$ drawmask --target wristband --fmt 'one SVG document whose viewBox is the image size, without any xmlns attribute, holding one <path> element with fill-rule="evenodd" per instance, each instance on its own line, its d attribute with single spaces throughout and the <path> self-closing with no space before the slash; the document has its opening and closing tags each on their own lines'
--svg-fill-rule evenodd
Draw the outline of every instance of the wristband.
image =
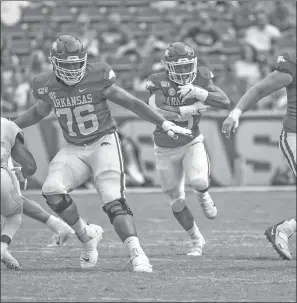
<svg viewBox="0 0 297 303">
<path fill-rule="evenodd" d="M 209 92 L 206 90 L 200 87 L 195 87 L 195 94 L 197 99 L 202 102 L 205 102 L 206 98 L 207 99 Z"/>
<path fill-rule="evenodd" d="M 239 108 L 235 108 L 230 112 L 229 117 L 230 117 L 236 121 L 239 120 L 239 119 L 242 114 L 242 110 L 239 109 Z"/>
</svg>

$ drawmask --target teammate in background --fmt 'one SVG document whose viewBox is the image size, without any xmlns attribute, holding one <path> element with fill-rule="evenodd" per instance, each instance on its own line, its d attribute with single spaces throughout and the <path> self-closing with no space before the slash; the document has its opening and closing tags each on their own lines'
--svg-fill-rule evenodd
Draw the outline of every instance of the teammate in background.
<svg viewBox="0 0 297 303">
<path fill-rule="evenodd" d="M 278 57 L 274 67 L 274 71 L 261 81 L 249 89 L 239 101 L 234 109 L 230 113 L 223 123 L 222 131 L 228 139 L 232 130 L 234 133 L 239 125 L 239 119 L 242 113 L 250 109 L 260 100 L 264 97 L 282 88 L 286 87 L 287 99 L 287 110 L 283 122 L 283 126 L 280 137 L 279 146 L 282 152 L 285 157 L 290 168 L 296 177 L 296 54 L 289 54 L 287 52 Z M 292 219 L 288 221 L 285 220 L 268 228 L 264 233 L 275 249 L 282 258 L 290 260 L 292 257 L 289 250 L 288 244 L 288 240 L 296 231 L 296 219 Z"/>
<path fill-rule="evenodd" d="M 1 117 L 1 215 L 3 215 L 5 219 L 1 233 L 1 260 L 7 268 L 14 269 L 21 269 L 21 265 L 8 251 L 8 247 L 16 233 L 19 229 L 21 225 L 23 207 L 21 198 L 14 185 L 12 177 L 13 172 L 8 169 L 8 161 L 11 155 L 21 166 L 18 170 L 18 174 L 20 179 L 24 180 L 35 173 L 36 169 L 36 163 L 34 158 L 28 149 L 25 147 L 23 134 L 20 128 L 13 122 Z"/>
<path fill-rule="evenodd" d="M 76 205 L 69 195 L 71 191 L 79 186 L 92 176 L 98 197 L 116 232 L 127 248 L 129 252 L 134 271 L 145 272 L 153 271 L 149 260 L 140 245 L 133 218 L 133 214 L 127 203 L 125 195 L 125 178 L 119 140 L 115 122 L 111 115 L 107 100 L 111 101 L 132 111 L 144 119 L 159 126 L 170 136 L 177 138 L 180 133 L 186 136 L 192 136 L 191 131 L 178 126 L 164 118 L 150 107 L 115 84 L 116 77 L 114 72 L 109 65 L 101 62 L 91 64 L 87 62 L 87 54 L 81 42 L 75 37 L 68 35 L 62 35 L 52 45 L 49 58 L 53 67 L 53 72 L 48 72 L 38 75 L 33 79 L 32 88 L 37 103 L 21 116 L 15 120 L 19 127 L 24 128 L 36 124 L 45 117 L 54 109 L 67 144 L 61 149 L 50 163 L 48 175 L 42 188 L 43 194 L 50 208 L 54 210 L 65 222 L 73 228 L 83 247 L 80 257 L 80 267 L 85 268 L 93 268 L 96 264 L 98 257 L 97 246 L 102 237 L 103 230 L 100 226 L 86 223 L 80 216 Z"/>
<path fill-rule="evenodd" d="M 194 135 L 193 137 L 181 137 L 176 140 L 166 137 L 166 133 L 158 126 L 154 132 L 154 148 L 156 159 L 156 168 L 159 175 L 162 189 L 169 201 L 175 218 L 190 236 L 192 241 L 192 246 L 187 255 L 200 257 L 205 241 L 196 224 L 193 216 L 185 201 L 185 174 L 186 174 L 206 217 L 213 220 L 217 215 L 217 209 L 208 191 L 210 185 L 208 156 L 203 142 L 204 138 L 199 128 L 199 124 L 202 113 L 211 107 L 220 108 L 228 108 L 230 101 L 224 92 L 213 84 L 213 75 L 208 68 L 197 65 L 197 57 L 191 47 L 181 42 L 175 42 L 170 45 L 165 52 L 164 63 L 166 71 L 150 75 L 147 82 L 146 86 L 150 93 L 149 105 L 179 125 L 191 129 Z"/>
<path fill-rule="evenodd" d="M 47 246 L 50 247 L 58 247 L 63 246 L 71 234 L 74 234 L 74 232 L 69 225 L 68 225 L 60 219 L 54 216 L 49 213 L 44 209 L 38 203 L 34 201 L 29 199 L 23 195 L 22 195 L 19 182 L 16 176 L 13 172 L 11 175 L 13 183 L 19 195 L 22 200 L 23 206 L 23 214 L 44 224 L 49 228 L 55 233 L 52 238 L 52 243 Z M 8 170 L 13 171 L 14 167 L 10 156 L 8 163 Z"/>
</svg>

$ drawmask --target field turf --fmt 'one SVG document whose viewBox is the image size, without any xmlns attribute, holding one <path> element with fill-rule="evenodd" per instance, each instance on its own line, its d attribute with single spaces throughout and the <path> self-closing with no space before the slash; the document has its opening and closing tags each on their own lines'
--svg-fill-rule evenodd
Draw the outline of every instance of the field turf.
<svg viewBox="0 0 297 303">
<path fill-rule="evenodd" d="M 11 251 L 23 266 L 23 271 L 11 271 L 1 264 L 1 302 L 41 302 L 124 301 L 128 302 L 165 301 L 208 301 L 239 302 L 243 301 L 268 302 L 296 302 L 296 237 L 290 238 L 290 249 L 294 259 L 290 261 L 281 260 L 263 234 L 268 225 L 296 216 L 296 193 L 292 191 L 266 192 L 213 192 L 212 196 L 218 208 L 218 218 L 209 221 L 204 215 L 192 192 L 187 192 L 188 204 L 206 241 L 202 257 L 187 257 L 186 253 L 190 244 L 188 236 L 176 222 L 162 193 L 128 193 L 127 197 L 134 216 L 141 244 L 150 259 L 154 269 L 153 273 L 133 273 L 126 250 L 114 231 L 107 217 L 103 212 L 94 194 L 79 194 L 73 196 L 78 205 L 82 216 L 91 223 L 100 224 L 105 231 L 99 249 L 99 261 L 93 270 L 81 270 L 79 266 L 80 244 L 74 236 L 61 249 L 50 249 L 46 247 L 52 235 L 46 226 L 24 216 L 22 226 L 11 245 Z M 40 194 L 27 195 L 38 201 L 47 209 L 48 208 Z"/>
</svg>

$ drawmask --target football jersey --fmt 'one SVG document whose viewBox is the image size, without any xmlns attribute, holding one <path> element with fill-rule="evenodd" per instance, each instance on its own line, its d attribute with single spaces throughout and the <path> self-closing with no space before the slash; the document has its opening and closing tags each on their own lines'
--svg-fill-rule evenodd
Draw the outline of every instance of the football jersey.
<svg viewBox="0 0 297 303">
<path fill-rule="evenodd" d="M 38 75 L 33 79 L 32 90 L 34 97 L 50 104 L 53 108 L 66 141 L 75 145 L 82 145 L 89 144 L 96 141 L 103 136 L 116 130 L 116 125 L 105 97 L 103 93 L 105 88 L 109 87 L 114 83 L 116 78 L 115 74 L 109 65 L 101 62 L 95 63 L 87 63 L 86 74 L 81 82 L 73 86 L 67 86 L 58 81 L 54 72 L 46 72 Z"/>
<path fill-rule="evenodd" d="M 282 54 L 284 55 L 278 57 L 274 67 L 275 70 L 291 74 L 293 78 L 292 82 L 286 87 L 287 99 L 287 110 L 283 122 L 283 128 L 285 131 L 292 132 L 296 133 L 296 54 L 293 58 L 293 55 L 286 53 Z"/>
<path fill-rule="evenodd" d="M 188 99 L 183 102 L 178 96 L 177 93 L 179 91 L 178 84 L 170 80 L 167 72 L 163 70 L 163 72 L 151 74 L 148 78 L 146 85 L 146 88 L 150 91 L 150 95 L 154 94 L 158 90 L 162 91 L 166 99 L 166 104 L 172 106 L 181 106 L 190 105 L 197 101 L 196 99 Z M 168 136 L 166 132 L 162 128 L 157 126 L 154 132 L 154 141 L 157 146 L 168 148 L 180 147 L 190 142 L 200 134 L 199 124 L 201 115 L 193 115 L 185 121 L 172 121 L 177 125 L 191 129 L 194 136 L 192 137 L 181 135 L 178 136 L 178 139 L 174 139 Z M 208 87 L 210 81 L 213 77 L 213 75 L 209 69 L 205 67 L 197 67 L 197 75 L 195 79 L 192 83 L 193 85 L 201 87 L 205 89 Z"/>
<path fill-rule="evenodd" d="M 16 138 L 19 134 L 21 140 L 23 141 L 24 139 L 22 130 L 17 126 L 14 122 L 2 117 L 1 118 L 1 167 L 5 168 L 6 170 L 8 167 L 8 161 L 11 155 L 11 151 L 15 143 Z"/>
</svg>

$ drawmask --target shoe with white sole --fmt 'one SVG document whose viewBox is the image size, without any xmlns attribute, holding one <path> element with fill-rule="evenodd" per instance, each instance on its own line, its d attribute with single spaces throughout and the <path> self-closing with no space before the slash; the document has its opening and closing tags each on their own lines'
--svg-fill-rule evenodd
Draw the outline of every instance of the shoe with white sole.
<svg viewBox="0 0 297 303">
<path fill-rule="evenodd" d="M 132 264 L 134 273 L 135 272 L 152 272 L 152 267 L 150 264 L 149 260 L 145 254 L 141 250 L 140 252 L 137 248 L 133 248 L 129 251 L 131 258 L 130 256 L 130 261 Z"/>
<path fill-rule="evenodd" d="M 293 258 L 292 257 L 289 250 L 288 241 L 289 238 L 285 230 L 283 225 L 285 221 L 282 222 L 274 225 L 266 229 L 264 234 L 268 240 L 273 246 L 276 251 L 282 259 L 286 260 L 290 260 Z"/>
<path fill-rule="evenodd" d="M 203 212 L 208 219 L 214 219 L 217 215 L 217 210 L 216 206 L 208 192 L 203 193 L 197 192 L 198 199 L 200 203 L 201 209 L 202 207 Z"/>
<path fill-rule="evenodd" d="M 98 255 L 97 246 L 101 240 L 103 234 L 103 230 L 100 226 L 92 224 L 87 224 L 86 226 L 87 230 L 87 234 L 92 238 L 90 240 L 84 243 L 82 243 L 83 247 L 83 250 L 80 255 L 80 267 L 84 269 L 89 269 L 94 268 L 96 264 L 98 259 Z"/>
<path fill-rule="evenodd" d="M 189 256 L 200 256 L 202 255 L 202 251 L 205 244 L 206 243 L 204 237 L 200 237 L 199 239 L 195 240 L 192 241 L 192 244 L 190 249 L 188 253 L 186 254 Z"/>
<path fill-rule="evenodd" d="M 19 262 L 10 254 L 6 248 L 2 247 L 2 244 L 1 247 L 1 262 L 9 269 L 19 270 L 22 269 L 22 268 Z"/>
</svg>

